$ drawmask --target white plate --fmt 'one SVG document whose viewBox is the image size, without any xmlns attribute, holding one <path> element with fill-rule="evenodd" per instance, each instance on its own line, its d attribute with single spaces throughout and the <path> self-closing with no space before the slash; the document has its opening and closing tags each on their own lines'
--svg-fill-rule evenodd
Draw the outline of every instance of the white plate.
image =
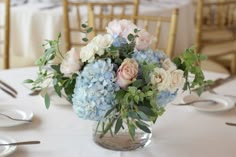
<svg viewBox="0 0 236 157">
<path fill-rule="evenodd" d="M 203 93 L 200 97 L 195 93 L 192 94 L 187 96 L 186 95 L 183 99 L 184 104 L 185 103 L 190 102 L 195 100 L 199 100 L 203 99 L 204 100 L 208 99 L 213 100 L 217 102 L 217 104 L 212 104 L 208 102 L 201 102 L 195 103 L 191 105 L 194 109 L 201 111 L 210 112 L 215 112 L 226 111 L 231 109 L 235 107 L 235 106 L 234 102 L 230 98 L 223 96 L 213 94 L 209 93 Z"/>
<path fill-rule="evenodd" d="M 8 105 L 10 106 L 0 106 L 0 113 L 6 114 L 7 115 L 13 118 L 27 120 L 31 120 L 33 117 L 33 112 L 29 110 L 25 109 L 20 109 L 16 106 L 12 106 Z M 10 127 L 26 123 L 28 123 L 23 121 L 18 121 L 12 120 L 4 116 L 0 115 L 0 127 Z"/>
<path fill-rule="evenodd" d="M 0 157 L 4 157 L 11 154 L 12 153 L 16 150 L 16 146 L 0 146 Z M 9 137 L 3 136 L 0 135 L 0 144 L 10 143 L 15 142 L 15 140 Z"/>
</svg>

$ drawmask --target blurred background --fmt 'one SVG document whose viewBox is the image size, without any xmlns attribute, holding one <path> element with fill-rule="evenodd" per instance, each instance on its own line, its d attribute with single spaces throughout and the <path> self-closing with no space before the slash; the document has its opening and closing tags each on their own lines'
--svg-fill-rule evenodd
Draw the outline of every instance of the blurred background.
<svg viewBox="0 0 236 157">
<path fill-rule="evenodd" d="M 58 33 L 62 33 L 61 42 L 61 51 L 65 53 L 72 47 L 76 47 L 79 50 L 85 43 L 81 40 L 84 36 L 83 29 L 80 24 L 85 23 L 94 28 L 94 32 L 91 35 L 91 37 L 99 33 L 105 33 L 105 28 L 108 22 L 118 18 L 121 19 L 128 19 L 134 21 L 139 27 L 143 27 L 153 34 L 155 40 L 154 47 L 166 52 L 171 58 L 184 52 L 187 47 L 195 46 L 197 53 L 206 54 L 209 59 L 201 63 L 203 69 L 216 72 L 234 74 L 236 73 L 236 0 L 115 0 L 111 1 L 107 0 L 0 0 L 0 69 L 35 66 L 35 61 L 44 53 L 43 44 L 45 40 L 52 40 L 57 39 Z"/>
</svg>

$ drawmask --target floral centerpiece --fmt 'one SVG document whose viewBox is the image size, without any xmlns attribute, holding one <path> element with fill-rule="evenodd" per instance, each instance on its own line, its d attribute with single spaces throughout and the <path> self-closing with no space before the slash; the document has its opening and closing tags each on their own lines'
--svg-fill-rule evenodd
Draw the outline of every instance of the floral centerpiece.
<svg viewBox="0 0 236 157">
<path fill-rule="evenodd" d="M 32 83 L 34 90 L 39 89 L 44 93 L 46 107 L 49 108 L 50 104 L 50 98 L 47 92 L 48 87 L 53 86 L 57 94 L 61 96 L 63 92 L 72 104 L 74 112 L 81 118 L 96 121 L 103 126 L 99 138 L 103 138 L 107 134 L 115 135 L 126 127 L 131 140 L 135 140 L 138 129 L 151 134 L 150 123 L 155 123 L 158 117 L 163 114 L 165 105 L 174 99 L 178 92 L 181 91 L 198 87 L 199 94 L 203 88 L 209 81 L 204 81 L 204 76 L 198 65 L 201 60 L 206 59 L 202 55 L 195 53 L 194 48 L 187 49 L 185 53 L 171 61 L 169 57 L 164 53 L 150 48 L 153 38 L 153 36 L 143 29 L 139 28 L 131 22 L 126 20 L 116 20 L 109 23 L 106 34 L 96 36 L 85 46 L 79 51 L 73 48 L 63 56 L 58 47 L 59 44 L 60 34 L 57 40 L 47 41 L 45 45 L 46 49 L 42 57 L 38 59 L 37 64 L 39 67 L 38 79 L 34 80 L 27 80 L 28 83 Z M 85 24 L 81 25 L 87 34 L 93 30 Z M 60 61 L 57 65 L 52 62 L 55 58 L 59 58 Z M 189 73 L 195 77 L 192 81 L 188 80 Z M 88 41 L 86 37 L 82 40 Z"/>
</svg>

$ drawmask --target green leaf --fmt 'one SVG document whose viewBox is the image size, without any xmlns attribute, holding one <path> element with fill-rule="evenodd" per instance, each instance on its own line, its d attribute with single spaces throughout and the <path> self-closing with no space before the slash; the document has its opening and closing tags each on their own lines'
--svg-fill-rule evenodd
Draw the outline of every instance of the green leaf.
<svg viewBox="0 0 236 157">
<path fill-rule="evenodd" d="M 44 96 L 44 100 L 46 108 L 49 109 L 50 105 L 50 98 L 47 92 Z"/>
<path fill-rule="evenodd" d="M 129 133 L 132 139 L 133 140 L 134 140 L 135 134 L 135 128 L 134 124 L 130 123 L 131 124 L 128 124 Z"/>
<path fill-rule="evenodd" d="M 85 24 L 80 25 L 83 27 L 81 28 L 86 28 L 88 26 Z"/>
<path fill-rule="evenodd" d="M 82 39 L 84 42 L 88 42 L 88 39 L 87 38 L 83 38 Z"/>
<path fill-rule="evenodd" d="M 132 111 L 129 111 L 128 114 L 129 117 L 133 119 L 139 119 L 139 117 L 136 112 Z"/>
<path fill-rule="evenodd" d="M 133 34 L 129 34 L 128 36 L 128 40 L 131 41 L 135 38 Z"/>
<path fill-rule="evenodd" d="M 134 33 L 138 33 L 140 30 L 136 28 L 134 29 Z"/>
<path fill-rule="evenodd" d="M 145 121 L 149 121 L 149 119 L 147 115 L 140 111 L 137 112 L 140 118 Z"/>
<path fill-rule="evenodd" d="M 57 38 L 60 39 L 61 37 L 61 33 L 58 33 L 58 34 Z"/>
<path fill-rule="evenodd" d="M 129 93 L 131 93 L 131 95 L 135 95 L 135 94 L 137 90 L 137 88 L 133 86 L 129 86 L 128 89 Z"/>
<path fill-rule="evenodd" d="M 123 99 L 126 93 L 126 91 L 121 89 L 121 91 L 120 89 L 117 93 L 116 91 L 116 99 L 120 100 Z"/>
<path fill-rule="evenodd" d="M 131 84 L 137 88 L 141 88 L 140 87 L 144 86 L 145 83 L 144 82 L 142 79 L 138 79 Z"/>
<path fill-rule="evenodd" d="M 146 97 L 147 96 L 149 97 L 153 95 L 153 91 L 149 91 L 146 93 Z"/>
<path fill-rule="evenodd" d="M 112 108 L 107 111 L 104 117 L 107 117 L 116 107 L 117 106 L 113 106 Z"/>
<path fill-rule="evenodd" d="M 151 133 L 150 129 L 146 126 L 142 124 L 138 121 L 136 121 L 136 126 L 142 130 L 147 133 Z"/>
<path fill-rule="evenodd" d="M 135 103 L 138 103 L 139 101 L 139 96 L 137 95 L 135 95 L 134 98 Z"/>
<path fill-rule="evenodd" d="M 87 29 L 86 32 L 89 33 L 93 31 L 93 28 L 91 27 Z"/>
<path fill-rule="evenodd" d="M 119 117 L 116 123 L 115 128 L 115 134 L 117 134 L 120 129 L 122 125 L 123 121 L 121 117 Z"/>
<path fill-rule="evenodd" d="M 145 114 L 151 116 L 155 116 L 156 114 L 149 108 L 145 106 L 138 106 L 138 109 L 144 113 Z"/>
<path fill-rule="evenodd" d="M 57 72 L 57 73 L 61 73 L 60 70 L 60 65 L 62 64 L 57 64 L 59 65 L 51 65 L 51 68 Z"/>
<path fill-rule="evenodd" d="M 31 83 L 35 82 L 31 79 L 27 79 L 22 82 L 24 83 Z"/>
</svg>

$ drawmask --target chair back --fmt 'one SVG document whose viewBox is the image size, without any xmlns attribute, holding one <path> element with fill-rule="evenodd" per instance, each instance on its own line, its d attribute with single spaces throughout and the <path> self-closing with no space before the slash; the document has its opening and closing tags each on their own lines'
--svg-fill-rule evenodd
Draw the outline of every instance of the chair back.
<svg viewBox="0 0 236 157">
<path fill-rule="evenodd" d="M 220 0 L 213 2 L 208 2 L 205 0 L 198 0 L 197 6 L 196 19 L 196 45 L 200 52 L 201 47 L 207 44 L 215 44 L 221 42 L 226 42 L 234 40 L 236 40 L 236 1 L 234 0 L 230 0 L 224 1 Z M 214 39 L 210 39 L 206 37 L 204 37 L 204 32 L 213 32 L 215 31 L 222 32 L 222 34 L 225 33 L 225 35 Z"/>
<path fill-rule="evenodd" d="M 82 39 L 86 36 L 86 28 L 82 27 L 82 24 L 85 24 L 87 21 L 87 26 L 95 26 L 95 24 L 91 22 L 93 21 L 90 16 L 91 14 L 102 15 L 115 15 L 124 16 L 128 14 L 133 16 L 137 16 L 138 12 L 139 4 L 139 0 L 130 0 L 118 2 L 119 1 L 107 2 L 72 2 L 68 0 L 63 0 L 63 5 L 64 11 L 63 9 L 64 19 L 64 29 L 66 45 L 65 44 L 66 50 L 70 50 L 71 46 L 75 46 L 79 47 L 83 46 L 87 43 Z M 98 18 L 98 20 L 96 20 L 96 27 L 93 28 L 93 31 L 88 38 L 92 38 L 94 35 L 102 30 L 102 28 L 104 29 L 105 27 L 102 27 L 106 24 L 102 18 Z M 76 42 L 73 42 L 75 38 Z"/>
<path fill-rule="evenodd" d="M 10 68 L 10 56 L 9 51 L 10 43 L 10 0 L 0 0 L 0 4 L 3 5 L 4 5 L 4 12 L 0 12 L 0 13 L 4 13 L 4 24 L 0 23 L 0 44 L 1 48 L 3 46 L 3 52 L 1 52 L 2 48 L 1 50 L 0 48 L 0 55 L 2 55 L 3 63 L 3 68 L 6 69 Z"/>
<path fill-rule="evenodd" d="M 197 50 L 197 52 L 205 54 L 210 58 L 224 66 L 228 68 L 232 73 L 236 73 L 236 0 L 220 0 L 212 2 L 205 0 L 198 0 L 197 4 L 196 19 L 196 36 L 195 43 Z"/>
<path fill-rule="evenodd" d="M 112 18 L 113 19 L 125 19 L 135 22 L 138 27 L 138 28 L 147 30 L 149 33 L 153 35 L 154 39 L 153 43 L 152 44 L 152 48 L 164 51 L 169 57 L 173 57 L 174 55 L 174 49 L 176 37 L 176 31 L 177 27 L 178 15 L 179 10 L 176 8 L 172 10 L 172 12 L 170 16 L 141 16 L 143 15 L 136 16 L 128 15 L 124 16 L 106 15 L 98 15 L 92 12 L 93 11 L 90 7 L 91 14 L 92 13 L 90 16 L 92 22 L 91 26 L 96 28 L 97 24 L 95 25 L 97 17 L 104 20 L 102 21 L 106 21 L 110 22 Z M 99 32 L 106 31 L 104 30 L 105 26 L 104 25 L 103 29 L 99 29 Z M 163 44 L 163 43 L 167 43 L 168 44 Z"/>
</svg>

